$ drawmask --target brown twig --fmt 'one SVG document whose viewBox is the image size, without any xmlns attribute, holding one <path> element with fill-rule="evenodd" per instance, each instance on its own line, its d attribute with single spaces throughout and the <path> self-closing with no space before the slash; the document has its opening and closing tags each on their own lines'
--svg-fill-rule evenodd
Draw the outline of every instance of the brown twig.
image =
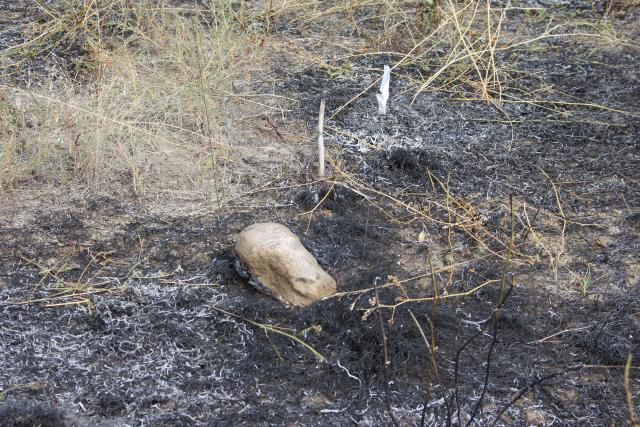
<svg viewBox="0 0 640 427">
<path fill-rule="evenodd" d="M 261 329 L 266 333 L 271 332 L 279 334 L 284 336 L 300 344 L 312 353 L 316 357 L 318 361 L 322 362 L 326 361 L 325 357 L 320 353 L 308 344 L 299 338 L 287 332 L 283 328 L 271 325 L 261 323 L 250 320 L 244 317 L 230 312 L 215 306 L 211 306 L 209 307 L 225 315 L 239 319 Z"/>
<path fill-rule="evenodd" d="M 381 310 L 378 310 L 378 317 L 381 335 L 382 339 L 384 360 L 383 370 L 386 399 L 387 408 L 390 417 L 395 427 L 399 427 L 399 424 L 393 412 L 391 401 L 391 396 L 389 384 L 389 377 L 388 370 L 390 363 L 388 352 L 387 342 Z M 375 277 L 374 283 L 376 303 L 379 308 L 380 305 L 379 293 L 377 287 L 378 277 Z"/>
<path fill-rule="evenodd" d="M 272 122 L 270 118 L 267 114 L 263 114 L 262 118 L 263 117 L 267 123 L 278 137 L 281 141 L 285 142 L 285 138 L 279 130 L 277 126 Z"/>
<path fill-rule="evenodd" d="M 631 427 L 639 427 L 638 419 L 635 413 L 633 405 L 632 396 L 630 385 L 630 371 L 632 360 L 632 354 L 629 352 L 627 356 L 624 372 L 624 379 L 625 397 L 628 409 L 628 413 Z"/>
</svg>

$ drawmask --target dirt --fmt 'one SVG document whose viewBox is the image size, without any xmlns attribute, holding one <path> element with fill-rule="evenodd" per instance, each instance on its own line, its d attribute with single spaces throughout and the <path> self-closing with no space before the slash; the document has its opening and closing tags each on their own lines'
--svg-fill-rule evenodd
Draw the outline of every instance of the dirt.
<svg viewBox="0 0 640 427">
<path fill-rule="evenodd" d="M 414 99 L 416 66 L 395 69 L 388 114 L 379 117 L 373 88 L 328 121 L 327 146 L 345 173 L 335 172 L 325 184 L 310 183 L 311 170 L 287 174 L 268 192 L 278 203 L 178 217 L 150 212 L 141 201 L 108 196 L 70 197 L 53 206 L 40 198 L 3 194 L 0 215 L 0 425 L 389 425 L 388 404 L 400 425 L 492 425 L 624 425 L 629 422 L 622 370 L 629 353 L 634 358 L 629 391 L 639 413 L 640 307 L 640 243 L 639 50 L 616 47 L 602 49 L 551 39 L 543 55 L 534 50 L 501 59 L 524 74 L 513 89 L 539 85 L 531 76 L 544 72 L 559 101 L 550 109 L 537 104 L 503 103 L 500 110 L 483 102 L 457 100 L 459 93 L 426 92 Z M 263 220 L 287 224 L 337 281 L 340 294 L 305 309 L 291 309 L 254 291 L 233 269 L 235 237 L 244 227 Z M 375 79 L 382 66 L 399 58 L 373 55 L 352 61 L 352 72 L 337 77 L 315 67 L 279 71 L 277 91 L 301 102 L 297 117 L 313 129 L 320 99 L 326 97 L 328 117 Z M 304 346 L 287 336 L 265 330 L 258 325 L 278 326 L 308 344 L 327 360 L 321 362 Z M 558 6 L 557 13 L 599 13 L 581 3 Z M 403 301 L 433 294 L 432 269 L 442 298 L 437 301 Z M 626 12 L 620 22 L 631 27 L 638 12 Z M 566 106 L 567 99 L 610 107 Z M 394 309 L 372 310 L 379 304 L 403 304 Z M 292 29 L 277 26 L 284 36 Z M 434 357 L 425 347 L 435 344 Z"/>
</svg>

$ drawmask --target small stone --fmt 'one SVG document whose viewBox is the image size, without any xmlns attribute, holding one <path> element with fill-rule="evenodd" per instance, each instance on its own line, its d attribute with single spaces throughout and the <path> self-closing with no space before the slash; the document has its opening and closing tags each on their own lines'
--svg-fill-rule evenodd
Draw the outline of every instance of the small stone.
<svg viewBox="0 0 640 427">
<path fill-rule="evenodd" d="M 312 393 L 304 393 L 304 396 L 301 398 L 300 405 L 304 408 L 319 410 L 331 404 L 331 402 L 324 394 L 311 392 Z"/>
<path fill-rule="evenodd" d="M 258 223 L 245 228 L 239 235 L 236 245 L 236 268 L 243 277 L 248 278 L 250 284 L 254 286 L 259 290 L 272 296 L 284 303 L 296 306 L 307 306 L 336 292 L 336 281 L 319 266 L 315 258 L 304 247 L 297 236 L 290 231 L 286 226 L 274 223 Z"/>
<path fill-rule="evenodd" d="M 548 424 L 548 417 L 546 413 L 542 411 L 534 409 L 528 409 L 523 411 L 523 415 L 526 421 L 530 425 L 537 425 L 539 426 Z"/>
</svg>

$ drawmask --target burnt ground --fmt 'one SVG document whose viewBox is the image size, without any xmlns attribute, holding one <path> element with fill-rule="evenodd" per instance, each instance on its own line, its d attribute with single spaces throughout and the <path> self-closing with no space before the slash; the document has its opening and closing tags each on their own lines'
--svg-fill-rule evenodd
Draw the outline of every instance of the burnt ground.
<svg viewBox="0 0 640 427">
<path fill-rule="evenodd" d="M 411 103 L 416 88 L 412 76 L 430 71 L 414 65 L 395 69 L 388 115 L 377 115 L 374 91 L 366 93 L 326 123 L 330 155 L 342 166 L 322 185 L 308 183 L 311 170 L 283 177 L 260 208 L 239 206 L 209 215 L 174 217 L 152 213 L 134 200 L 111 197 L 74 198 L 56 208 L 3 195 L 0 248 L 0 425 L 389 425 L 388 402 L 401 425 L 444 425 L 474 422 L 478 425 L 628 425 L 622 367 L 629 353 L 635 358 L 629 388 L 638 413 L 640 341 L 640 244 L 639 51 L 625 47 L 601 48 L 550 38 L 549 49 L 500 58 L 520 72 L 511 90 L 540 84 L 533 76 L 544 73 L 555 90 L 547 95 L 557 103 L 503 103 L 500 111 L 482 102 L 459 100 L 466 92 L 424 92 Z M 337 280 L 340 294 L 306 309 L 289 309 L 251 289 L 233 270 L 233 244 L 240 229 L 260 220 L 286 223 Z M 394 57 L 369 56 L 351 61 L 352 73 L 336 77 L 314 67 L 279 73 L 278 91 L 301 100 L 298 117 L 313 128 L 320 98 L 325 97 L 330 113 L 361 92 Z M 255 325 L 279 326 L 325 356 L 324 363 L 296 341 Z M 441 301 L 404 301 L 433 293 L 429 257 Z M 389 363 L 386 373 L 378 312 L 387 337 Z M 381 284 L 379 302 L 399 307 L 376 311 L 374 283 Z M 431 357 L 416 321 L 436 350 Z M 513 235 L 511 263 L 504 262 Z M 610 107 L 568 105 L 576 101 Z M 483 286 L 465 296 L 447 297 Z"/>
</svg>

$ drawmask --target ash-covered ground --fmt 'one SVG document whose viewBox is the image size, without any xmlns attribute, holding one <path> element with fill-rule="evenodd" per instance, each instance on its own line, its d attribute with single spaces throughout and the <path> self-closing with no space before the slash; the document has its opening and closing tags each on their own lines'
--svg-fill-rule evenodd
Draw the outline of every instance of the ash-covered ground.
<svg viewBox="0 0 640 427">
<path fill-rule="evenodd" d="M 399 425 L 559 425 L 592 426 L 629 423 L 622 368 L 629 353 L 634 357 L 629 390 L 637 413 L 640 399 L 640 244 L 639 51 L 625 48 L 591 51 L 589 47 L 551 39 L 552 49 L 501 59 L 532 76 L 543 72 L 561 97 L 556 105 L 503 103 L 500 110 L 482 102 L 457 100 L 459 95 L 426 91 L 411 102 L 416 90 L 410 76 L 430 71 L 400 66 L 394 72 L 388 115 L 378 116 L 374 88 L 327 121 L 327 150 L 340 166 L 324 184 L 308 184 L 312 167 L 274 183 L 268 201 L 259 207 L 228 208 L 216 214 L 174 218 L 148 212 L 133 200 L 104 197 L 74 198 L 56 208 L 3 195 L 0 243 L 0 425 L 168 425 L 390 425 L 389 404 Z M 289 226 L 337 281 L 340 294 L 305 309 L 289 309 L 251 289 L 233 270 L 235 238 L 243 227 L 259 221 L 279 221 Z M 352 62 L 353 73 L 336 77 L 316 68 L 282 72 L 276 90 L 300 100 L 299 117 L 314 127 L 320 98 L 326 98 L 328 117 L 379 76 L 378 70 L 399 58 L 379 56 Z M 432 294 L 435 281 L 442 299 L 407 302 L 395 308 L 370 309 Z M 274 332 L 265 332 L 264 325 L 279 328 L 309 345 L 327 360 L 320 361 L 298 341 Z M 517 87 L 534 87 L 538 82 L 521 77 Z M 379 312 L 387 341 L 388 362 L 386 366 Z M 567 106 L 568 101 L 609 107 Z M 380 284 L 378 300 L 373 285 Z"/>
</svg>

